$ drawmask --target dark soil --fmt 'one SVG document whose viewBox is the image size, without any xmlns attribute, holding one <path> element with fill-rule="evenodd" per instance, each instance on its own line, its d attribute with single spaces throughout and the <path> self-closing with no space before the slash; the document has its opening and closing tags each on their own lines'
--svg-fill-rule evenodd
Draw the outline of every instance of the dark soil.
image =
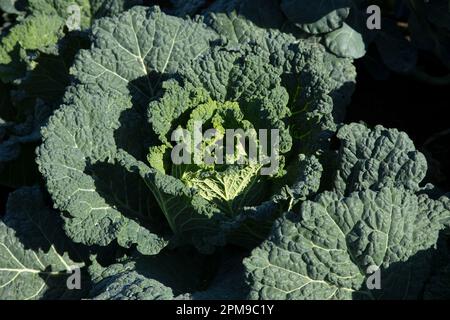
<svg viewBox="0 0 450 320">
<path fill-rule="evenodd" d="M 406 132 L 414 142 L 417 148 L 426 155 L 430 166 L 427 182 L 431 182 L 446 190 L 450 190 L 450 132 L 446 133 L 450 128 L 450 86 L 438 86 L 425 83 L 408 76 L 393 74 L 386 80 L 374 80 L 358 60 L 356 64 L 358 73 L 356 90 L 348 110 L 346 122 L 363 122 L 371 126 L 379 124 L 389 128 L 396 128 Z"/>
</svg>

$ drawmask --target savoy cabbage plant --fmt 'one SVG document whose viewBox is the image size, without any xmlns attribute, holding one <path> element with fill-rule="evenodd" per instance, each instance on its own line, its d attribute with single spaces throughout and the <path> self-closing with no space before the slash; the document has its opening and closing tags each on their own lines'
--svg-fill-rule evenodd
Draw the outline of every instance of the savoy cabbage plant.
<svg viewBox="0 0 450 320">
<path fill-rule="evenodd" d="M 363 55 L 363 49 L 348 42 L 350 5 L 359 1 L 329 1 L 325 7 L 315 3 L 303 9 L 305 1 L 171 1 L 171 7 L 142 6 L 140 1 L 69 0 L 83 8 L 80 30 L 68 30 L 66 1 L 30 0 L 25 7 L 5 7 L 17 20 L 5 28 L 0 49 L 0 71 L 2 99 L 0 133 L 0 184 L 19 188 L 10 193 L 0 223 L 0 299 L 196 300 L 213 299 L 426 299 L 449 298 L 449 258 L 447 232 L 450 222 L 450 200 L 446 194 L 427 180 L 428 162 L 406 133 L 381 126 L 370 127 L 362 123 L 344 124 L 346 111 L 355 87 L 356 71 L 352 59 Z M 38 18 L 51 27 L 42 41 L 35 43 Z M 32 178 L 20 179 L 15 174 L 20 167 L 37 167 Z M 348 44 L 334 49 L 330 41 L 333 34 Z M 228 130 L 241 130 L 237 137 L 244 145 L 235 144 L 235 138 L 226 136 Z M 253 141 L 261 161 L 253 161 L 250 146 Z M 381 288 L 373 288 L 373 273 L 380 274 Z M 195 136 L 215 132 L 197 144 Z M 218 161 L 225 150 L 232 139 L 225 161 Z M 192 148 L 211 158 L 207 163 Z M 359 52 L 336 53 L 345 49 Z"/>
<path fill-rule="evenodd" d="M 430 278 L 432 261 L 440 253 L 436 250 L 440 231 L 450 224 L 450 213 L 448 203 L 445 199 L 434 199 L 418 186 L 424 176 L 427 167 L 423 155 L 417 152 L 406 135 L 395 130 L 387 130 L 379 126 L 372 131 L 361 125 L 355 124 L 341 128 L 337 135 L 343 142 L 339 155 L 339 163 L 335 176 L 334 188 L 321 194 L 312 201 L 306 201 L 297 209 L 286 214 L 276 222 L 269 238 L 244 261 L 251 286 L 250 297 L 268 299 L 419 299 Z M 367 284 L 367 275 L 380 269 L 383 286 L 378 290 L 370 290 Z"/>
<path fill-rule="evenodd" d="M 201 20 L 182 19 L 165 15 L 158 9 L 135 8 L 116 18 L 104 19 L 93 27 L 94 46 L 89 50 L 81 51 L 72 71 L 78 82 L 66 94 L 65 105 L 51 118 L 47 127 L 42 131 L 44 143 L 39 149 L 38 163 L 57 207 L 69 215 L 65 221 L 65 229 L 74 241 L 86 244 L 106 245 L 115 239 L 126 248 L 135 242 L 142 253 L 156 253 L 168 244 L 192 243 L 203 252 L 210 252 L 215 245 L 223 245 L 227 242 L 252 243 L 264 238 L 270 227 L 270 219 L 294 203 L 315 193 L 319 189 L 321 169 L 318 159 L 327 139 L 336 128 L 334 119 L 343 111 L 333 109 L 332 89 L 337 84 L 326 78 L 330 68 L 322 63 L 325 53 L 316 43 L 298 43 L 287 35 L 274 33 L 272 43 L 221 43 L 220 35 Z M 171 132 L 179 126 L 191 130 L 196 119 L 216 129 L 279 129 L 279 169 L 270 178 L 260 175 L 261 167 L 248 165 L 225 166 L 171 166 Z M 180 63 L 188 56 L 195 58 L 190 63 Z"/>
</svg>

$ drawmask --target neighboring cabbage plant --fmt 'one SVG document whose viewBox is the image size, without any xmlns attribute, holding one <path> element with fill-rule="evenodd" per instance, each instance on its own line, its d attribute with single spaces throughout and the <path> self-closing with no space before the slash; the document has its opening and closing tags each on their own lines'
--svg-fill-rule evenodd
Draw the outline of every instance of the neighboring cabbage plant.
<svg viewBox="0 0 450 320">
<path fill-rule="evenodd" d="M 89 278 L 85 272 L 83 258 L 83 249 L 74 245 L 65 234 L 62 228 L 62 221 L 56 212 L 48 207 L 45 194 L 39 187 L 23 187 L 10 194 L 6 206 L 6 213 L 0 222 L 0 300 L 71 299 L 80 299 L 87 294 L 89 287 Z M 66 284 L 75 269 L 79 270 L 81 290 L 70 290 Z"/>
<path fill-rule="evenodd" d="M 250 299 L 423 299 L 425 287 L 429 296 L 439 296 L 437 288 L 447 278 L 444 267 L 441 275 L 433 276 L 433 266 L 438 259 L 448 262 L 449 256 L 440 254 L 438 247 L 440 231 L 450 225 L 450 208 L 447 197 L 430 196 L 431 185 L 424 189 L 418 186 L 425 175 L 427 167 L 424 156 L 416 150 L 407 135 L 394 129 L 389 130 L 379 126 L 372 130 L 358 124 L 345 126 L 337 133 L 342 142 L 338 157 L 334 190 L 321 193 L 314 201 L 306 201 L 298 208 L 287 213 L 276 222 L 270 237 L 254 250 L 249 258 L 245 259 L 246 274 L 250 289 Z"/>
<path fill-rule="evenodd" d="M 25 12 L 17 12 L 22 14 L 17 19 L 17 23 L 10 27 L 2 37 L 0 44 L 0 80 L 5 83 L 18 80 L 24 76 L 28 64 L 32 62 L 33 58 L 29 53 L 39 51 L 47 53 L 54 53 L 58 41 L 71 31 L 78 30 L 85 30 L 90 27 L 94 19 L 106 16 L 110 16 L 121 12 L 141 2 L 138 0 L 131 0 L 131 1 L 119 0 L 108 1 L 102 0 L 27 0 L 25 5 L 21 9 Z M 9 10 L 13 10 L 14 6 L 11 2 Z"/>
<path fill-rule="evenodd" d="M 69 69 L 78 50 L 89 47 L 89 40 L 86 33 L 95 19 L 119 13 L 140 2 L 139 0 L 126 1 L 122 0 L 107 1 L 103 0 L 39 0 L 17 1 L 8 0 L 1 2 L 2 9 L 16 18 L 2 30 L 0 42 L 0 95 L 1 99 L 0 110 L 0 185 L 13 188 L 36 183 L 40 178 L 35 162 L 34 150 L 40 142 L 40 128 L 46 123 L 49 116 L 59 105 L 66 88 L 71 82 Z"/>
</svg>

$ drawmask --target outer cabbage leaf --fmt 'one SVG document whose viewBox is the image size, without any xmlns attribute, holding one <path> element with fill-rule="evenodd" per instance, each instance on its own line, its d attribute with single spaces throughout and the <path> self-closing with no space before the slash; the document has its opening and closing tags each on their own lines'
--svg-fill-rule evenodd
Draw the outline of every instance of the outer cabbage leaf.
<svg viewBox="0 0 450 320">
<path fill-rule="evenodd" d="M 352 4 L 352 0 L 321 0 L 312 2 L 303 0 L 281 0 L 281 7 L 289 20 L 306 32 L 313 34 L 327 33 L 341 27 L 348 16 L 350 12 L 350 8 Z"/>
<path fill-rule="evenodd" d="M 108 269 L 103 272 L 104 279 L 100 280 L 97 286 L 96 284 L 91 292 L 92 299 L 97 300 L 171 300 L 174 298 L 174 294 L 172 290 L 156 280 L 149 278 L 147 278 L 139 272 L 134 271 L 135 266 L 133 262 L 125 264 L 115 264 L 108 267 Z"/>
<path fill-rule="evenodd" d="M 81 48 L 86 46 L 84 37 L 77 35 L 70 35 L 60 42 L 58 52 L 53 54 L 40 53 L 34 62 L 36 66 L 27 71 L 25 76 L 18 85 L 5 92 L 5 98 L 11 100 L 11 106 L 4 106 L 11 109 L 6 117 L 8 121 L 1 125 L 3 132 L 0 136 L 0 183 L 10 187 L 15 187 L 35 184 L 40 177 L 34 161 L 34 150 L 41 139 L 40 128 L 45 125 L 51 113 L 60 103 L 65 91 L 70 82 L 69 67 L 72 63 L 76 52 Z"/>
<path fill-rule="evenodd" d="M 118 238 L 120 243 L 125 246 L 131 245 L 130 241 L 139 240 L 138 244 L 143 252 L 158 252 L 164 244 L 163 240 L 154 241 L 157 236 L 139 225 L 134 219 L 141 218 L 143 223 L 159 222 L 157 212 L 152 211 L 153 202 L 145 193 L 145 187 L 138 176 L 127 175 L 125 170 L 116 165 L 112 159 L 115 153 L 114 129 L 122 110 L 110 110 L 108 119 L 99 107 L 117 106 L 122 108 L 131 107 L 129 99 L 117 93 L 99 90 L 99 87 L 81 87 L 75 88 L 71 97 L 72 105 L 64 106 L 51 117 L 48 126 L 41 131 L 45 142 L 40 148 L 37 161 L 41 171 L 47 178 L 47 187 L 57 207 L 70 213 L 70 217 L 65 220 L 65 230 L 74 241 L 90 245 L 94 244 L 105 245 Z M 99 145 L 90 145 L 95 138 L 101 138 Z M 90 123 L 99 122 L 96 126 L 79 125 Z M 131 193 L 131 186 L 138 191 Z M 79 106 L 78 110 L 73 106 Z"/>
<path fill-rule="evenodd" d="M 233 15 L 237 13 L 243 20 L 238 22 L 246 29 L 244 26 L 258 26 L 260 30 L 277 29 L 284 32 L 290 27 L 285 15 L 283 13 L 278 0 L 234 0 L 230 1 L 226 0 L 216 0 L 203 10 L 203 14 L 207 14 L 214 13 L 220 15 L 222 14 Z"/>
<path fill-rule="evenodd" d="M 40 138 L 40 128 L 46 121 L 51 112 L 51 109 L 39 102 L 29 113 L 23 123 L 8 122 L 0 125 L 2 133 L 0 137 L 0 184 L 12 187 L 17 187 L 25 185 L 33 185 L 39 178 L 36 165 L 29 159 L 34 159 L 34 150 Z"/>
<path fill-rule="evenodd" d="M 25 19 L 11 28 L 5 36 L 1 38 L 0 51 L 0 79 L 4 82 L 9 82 L 22 78 L 26 68 L 27 60 L 25 50 L 38 50 L 45 51 L 54 46 L 64 35 L 64 28 L 70 15 L 68 7 L 74 4 L 80 8 L 80 28 L 84 29 L 90 25 L 91 18 L 90 9 L 90 5 L 88 0 L 78 0 L 74 1 L 70 0 L 59 1 L 51 0 L 33 0 L 29 2 L 28 9 L 30 13 Z"/>
<path fill-rule="evenodd" d="M 417 151 L 413 143 L 405 132 L 400 132 L 395 129 L 386 129 L 380 125 L 371 130 L 360 124 L 352 124 L 341 127 L 336 136 L 342 141 L 338 157 L 338 165 L 334 185 L 336 192 L 342 195 L 347 195 L 352 192 L 372 189 L 376 190 L 386 186 L 403 186 L 414 191 L 419 191 L 419 184 L 425 177 L 427 170 L 427 163 L 423 154 Z"/>
<path fill-rule="evenodd" d="M 377 192 L 369 190 L 353 193 L 348 197 L 342 198 L 334 193 L 324 193 L 314 202 L 308 201 L 303 203 L 299 212 L 291 212 L 278 220 L 269 239 L 252 252 L 252 256 L 245 261 L 251 291 L 250 298 L 257 299 L 363 299 L 367 298 L 384 299 L 419 299 L 431 273 L 430 263 L 439 234 L 444 222 L 450 218 L 450 212 L 438 201 L 431 200 L 425 195 L 416 195 L 407 190 L 396 188 L 384 188 Z M 369 277 L 374 270 L 380 271 L 381 290 L 368 290 Z"/>
<path fill-rule="evenodd" d="M 364 41 L 363 36 L 356 26 L 344 23 L 342 27 L 331 32 L 325 35 L 325 44 L 330 51 L 339 57 L 348 57 L 356 59 L 360 58 L 364 56 L 366 52 L 366 45 Z"/>
<path fill-rule="evenodd" d="M 94 261 L 93 265 L 89 269 L 94 284 L 90 294 L 90 298 L 101 300 L 170 300 L 182 294 L 193 292 L 202 285 L 202 271 L 205 258 L 197 253 L 187 249 L 171 252 L 166 250 L 155 256 L 141 256 L 137 255 L 120 263 L 114 264 L 104 268 Z"/>
<path fill-rule="evenodd" d="M 372 131 L 360 124 L 351 124 L 340 129 L 338 136 L 342 141 L 339 153 L 334 192 L 324 192 L 314 201 L 305 201 L 299 209 L 288 213 L 277 222 L 269 239 L 256 249 L 245 263 L 249 282 L 252 288 L 251 298 L 302 299 L 358 299 L 365 298 L 388 299 L 420 299 L 432 273 L 432 261 L 443 254 L 436 251 L 439 233 L 450 223 L 450 207 L 446 198 L 421 189 L 418 185 L 424 177 L 427 168 L 425 160 L 405 134 L 378 126 Z M 374 270 L 380 270 L 381 289 L 369 290 L 367 285 Z M 409 282 L 414 277 L 414 283 Z"/>
<path fill-rule="evenodd" d="M 287 169 L 285 185 L 268 200 L 253 206 L 245 206 L 242 212 L 234 220 L 223 226 L 227 232 L 230 232 L 229 241 L 239 244 L 248 244 L 247 247 L 251 247 L 255 245 L 255 239 L 262 239 L 266 238 L 273 224 L 273 220 L 282 214 L 283 210 L 289 210 L 300 202 L 309 198 L 317 192 L 320 185 L 322 174 L 322 166 L 316 157 L 307 157 L 304 155 L 300 155 L 297 161 L 293 161 Z"/>
<path fill-rule="evenodd" d="M 285 35 L 293 36 L 298 39 L 304 39 L 308 38 L 312 41 L 317 42 L 322 41 L 331 52 L 338 57 L 359 58 L 365 54 L 365 42 L 362 35 L 366 34 L 362 9 L 366 7 L 358 1 L 346 0 L 319 0 L 314 2 L 291 0 L 278 1 L 274 0 L 217 0 L 210 2 L 183 1 L 184 7 L 175 2 L 175 9 L 169 11 L 176 14 L 193 14 L 201 11 L 204 15 L 213 17 L 214 23 L 223 35 L 233 41 L 237 40 L 241 43 L 250 39 L 260 38 L 266 32 L 281 32 Z"/>
<path fill-rule="evenodd" d="M 39 14 L 51 16 L 55 15 L 60 17 L 64 20 L 64 24 L 69 23 L 70 17 L 73 13 L 69 7 L 72 5 L 77 5 L 80 11 L 80 22 L 79 28 L 84 29 L 90 26 L 91 20 L 92 18 L 90 10 L 91 10 L 90 0 L 61 0 L 28 0 L 28 4 L 27 9 L 31 14 Z"/>
<path fill-rule="evenodd" d="M 6 36 L 2 37 L 0 48 L 0 80 L 5 83 L 14 81 L 21 78 L 25 72 L 26 68 L 26 54 L 24 49 L 43 49 L 48 46 L 55 44 L 62 35 L 63 20 L 58 16 L 37 15 L 29 18 L 11 28 Z M 40 37 L 41 33 L 44 36 Z"/>
<path fill-rule="evenodd" d="M 6 214 L 0 224 L 0 299 L 5 300 L 41 299 L 45 298 L 54 299 L 60 298 L 65 299 L 82 297 L 86 289 L 84 281 L 82 285 L 82 290 L 69 290 L 66 283 L 67 279 L 72 273 L 73 268 L 81 268 L 84 264 L 75 262 L 69 257 L 69 253 L 76 252 L 62 230 L 57 213 L 47 207 L 43 199 L 43 195 L 38 187 L 20 189 L 11 194 L 8 200 Z"/>
<path fill-rule="evenodd" d="M 146 193 L 148 198 L 150 195 L 148 189 L 152 190 L 155 200 L 154 206 L 158 205 L 160 209 L 163 213 L 170 228 L 173 233 L 171 237 L 172 247 L 187 242 L 194 244 L 200 251 L 209 253 L 213 250 L 215 245 L 225 245 L 225 239 L 217 225 L 218 221 L 211 220 L 217 212 L 217 208 L 210 206 L 207 201 L 198 195 L 179 180 L 174 177 L 163 174 L 160 172 L 150 168 L 145 164 L 136 160 L 135 158 L 124 152 L 119 152 L 116 157 L 123 168 L 138 175 L 143 179 L 140 183 L 144 182 L 148 188 Z"/>
<path fill-rule="evenodd" d="M 125 247 L 137 242 L 139 250 L 145 254 L 156 253 L 167 243 L 164 239 L 166 224 L 162 222 L 159 210 L 153 197 L 148 194 L 146 185 L 137 174 L 129 174 L 114 160 L 119 146 L 139 158 L 139 153 L 143 159 L 149 135 L 142 129 L 144 120 L 143 107 L 157 93 L 158 81 L 163 73 L 174 73 L 182 60 L 195 58 L 209 48 L 209 42 L 217 38 L 215 33 L 204 26 L 201 21 L 184 20 L 164 15 L 158 8 L 147 9 L 142 7 L 135 7 L 125 13 L 113 18 L 100 19 L 93 26 L 93 47 L 89 50 L 81 51 L 74 64 L 73 73 L 79 84 L 67 91 L 65 105 L 50 118 L 48 126 L 42 130 L 44 144 L 39 148 L 37 163 L 46 180 L 48 189 L 57 207 L 67 212 L 65 230 L 75 242 L 105 245 L 116 239 Z"/>
<path fill-rule="evenodd" d="M 336 122 L 342 121 L 345 114 L 345 106 L 349 103 L 354 87 L 356 72 L 351 59 L 337 57 L 327 52 L 323 46 L 317 43 L 314 39 L 300 40 L 290 34 L 271 29 L 263 29 L 245 17 L 249 14 L 243 9 L 237 12 L 232 11 L 227 13 L 219 12 L 213 12 L 206 15 L 206 20 L 209 25 L 220 34 L 227 38 L 231 44 L 246 43 L 256 43 L 270 54 L 272 63 L 286 74 L 285 78 L 293 83 L 307 81 L 303 79 L 298 80 L 294 76 L 302 70 L 304 75 L 313 74 L 315 83 L 313 91 L 300 91 L 299 99 L 302 103 L 319 98 L 324 99 L 323 94 L 328 94 L 333 100 L 333 113 Z M 332 108 L 329 101 L 323 101 L 324 110 Z M 303 69 L 307 68 L 308 72 Z"/>
<path fill-rule="evenodd" d="M 101 0 L 63 0 L 29 0 L 26 5 L 27 15 L 24 19 L 20 19 L 2 38 L 0 49 L 0 67 L 2 80 L 6 82 L 14 80 L 20 84 L 24 75 L 28 78 L 35 71 L 42 76 L 43 70 L 50 67 L 46 60 L 47 58 L 58 60 L 60 55 L 62 60 L 67 59 L 67 47 L 79 48 L 77 37 L 81 39 L 81 35 L 75 31 L 88 29 L 94 20 L 102 17 L 115 15 L 139 3 L 139 0 L 126 1 L 122 0 L 107 1 Z M 65 77 L 67 77 L 67 72 L 63 72 L 72 64 L 65 61 L 67 66 L 61 66 L 61 61 L 56 61 L 60 70 L 58 74 L 64 90 Z M 50 77 L 54 81 L 55 70 L 51 70 Z M 57 88 L 61 87 L 57 83 L 51 82 Z M 39 69 L 39 63 L 47 64 Z M 72 24 L 79 27 L 73 30 Z M 25 71 L 29 72 L 25 75 Z"/>
</svg>

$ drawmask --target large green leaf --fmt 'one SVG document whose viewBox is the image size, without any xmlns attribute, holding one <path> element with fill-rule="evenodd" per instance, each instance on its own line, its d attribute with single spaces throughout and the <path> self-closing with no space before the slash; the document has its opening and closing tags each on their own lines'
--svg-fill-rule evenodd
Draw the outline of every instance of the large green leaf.
<svg viewBox="0 0 450 320">
<path fill-rule="evenodd" d="M 62 1 L 48 0 L 33 0 L 29 2 L 27 9 L 31 12 L 23 21 L 13 26 L 1 40 L 0 47 L 0 79 L 4 82 L 10 82 L 22 78 L 27 64 L 27 59 L 24 52 L 17 54 L 21 50 L 40 50 L 42 51 L 51 50 L 64 35 L 64 28 L 71 14 L 68 9 L 70 5 L 77 5 L 80 11 L 80 15 L 79 28 L 83 29 L 89 26 L 91 22 L 90 5 L 88 0 L 66 0 Z"/>
<path fill-rule="evenodd" d="M 15 0 L 0 0 L 0 9 L 4 12 L 8 14 L 10 14 L 19 15 L 23 13 L 21 10 L 22 9 L 20 5 L 21 3 L 21 1 Z"/>
<path fill-rule="evenodd" d="M 116 239 L 125 247 L 137 242 L 142 253 L 157 253 L 166 243 L 162 237 L 166 224 L 161 221 L 161 213 L 154 198 L 148 192 L 145 183 L 138 174 L 129 174 L 114 160 L 118 147 L 142 159 L 148 145 L 149 132 L 144 129 L 144 119 L 143 106 L 158 93 L 159 82 L 165 73 L 175 73 L 180 62 L 197 57 L 209 47 L 209 42 L 217 38 L 215 33 L 204 26 L 201 21 L 185 20 L 164 15 L 158 8 L 147 9 L 142 7 L 136 7 L 116 17 L 97 20 L 92 31 L 94 43 L 92 49 L 81 51 L 74 64 L 73 73 L 80 85 L 71 88 L 66 95 L 65 105 L 50 118 L 48 126 L 42 131 L 44 142 L 39 151 L 38 164 L 46 180 L 48 189 L 57 207 L 67 212 L 66 229 L 71 238 L 77 242 L 105 245 Z"/>
<path fill-rule="evenodd" d="M 391 299 L 419 299 L 430 274 L 430 260 L 434 253 L 439 233 L 445 223 L 450 217 L 450 211 L 439 202 L 430 199 L 424 195 L 416 195 L 407 190 L 394 188 L 384 188 L 377 192 L 369 190 L 351 194 L 348 198 L 342 198 L 334 193 L 324 193 L 314 202 L 308 201 L 303 204 L 298 212 L 291 212 L 278 220 L 269 239 L 252 252 L 252 256 L 245 261 L 249 282 L 251 286 L 251 299 L 355 299 L 368 298 Z M 370 277 L 375 270 L 380 273 L 381 288 L 376 290 L 369 289 Z"/>
<path fill-rule="evenodd" d="M 347 195 L 355 191 L 360 191 L 368 189 L 377 189 L 387 186 L 403 186 L 414 191 L 419 190 L 419 184 L 425 177 L 427 170 L 427 163 L 423 154 L 417 151 L 413 143 L 405 132 L 400 132 L 395 129 L 386 129 L 381 126 L 376 126 L 372 131 L 361 124 L 351 124 L 343 127 L 339 130 L 337 136 L 341 141 L 341 147 L 339 152 L 338 165 L 334 186 L 337 193 Z"/>
<path fill-rule="evenodd" d="M 292 22 L 306 32 L 313 34 L 318 34 L 330 32 L 342 26 L 344 21 L 349 15 L 352 4 L 352 0 L 318 0 L 313 2 L 305 0 L 281 0 L 281 6 L 284 13 L 288 18 Z"/>
<path fill-rule="evenodd" d="M 101 300 L 171 300 L 180 295 L 196 291 L 197 288 L 201 287 L 204 274 L 204 266 L 207 258 L 189 249 L 182 249 L 180 250 L 171 252 L 166 250 L 155 256 L 141 256 L 137 255 L 120 263 L 114 264 L 104 268 L 95 262 L 89 270 L 94 283 L 93 287 L 90 293 L 91 298 Z"/>
<path fill-rule="evenodd" d="M 21 83 L 9 91 L 5 91 L 5 100 L 13 101 L 14 105 L 4 105 L 5 109 L 11 108 L 11 111 L 4 110 L 9 121 L 2 125 L 4 133 L 0 137 L 0 184 L 15 187 L 35 184 L 39 179 L 37 167 L 34 162 L 36 145 L 40 142 L 40 132 L 41 126 L 45 125 L 51 113 L 59 104 L 70 81 L 69 68 L 77 51 L 86 45 L 84 37 L 77 35 L 72 35 L 65 38 L 61 43 L 57 54 L 50 54 L 40 53 L 34 62 L 37 66 L 27 71 Z"/>
<path fill-rule="evenodd" d="M 359 29 L 354 26 L 344 23 L 342 27 L 331 32 L 325 35 L 325 44 L 330 51 L 339 57 L 348 57 L 356 59 L 360 58 L 364 56 L 366 52 L 366 45 L 364 41 L 363 36 L 359 30 Z"/>
<path fill-rule="evenodd" d="M 66 283 L 75 268 L 83 268 L 83 263 L 73 261 L 69 254 L 76 254 L 70 241 L 64 233 L 58 213 L 48 208 L 43 199 L 43 195 L 38 187 L 20 189 L 10 195 L 7 205 L 6 215 L 0 223 L 0 299 L 5 300 L 13 299 L 18 300 L 41 299 L 45 298 L 54 299 L 60 298 L 65 299 L 82 297 L 86 289 L 86 279 L 80 279 L 82 286 L 81 290 L 70 290 Z M 86 274 L 80 273 L 81 278 Z"/>
<path fill-rule="evenodd" d="M 183 248 L 172 251 L 166 250 L 155 256 L 145 256 L 135 255 L 120 262 L 103 268 L 95 261 L 89 269 L 94 284 L 90 294 L 91 298 L 101 300 L 218 300 L 237 300 L 246 298 L 248 289 L 244 280 L 244 269 L 241 261 L 247 253 L 234 248 L 227 248 L 219 255 L 203 256 L 188 248 Z"/>
</svg>

